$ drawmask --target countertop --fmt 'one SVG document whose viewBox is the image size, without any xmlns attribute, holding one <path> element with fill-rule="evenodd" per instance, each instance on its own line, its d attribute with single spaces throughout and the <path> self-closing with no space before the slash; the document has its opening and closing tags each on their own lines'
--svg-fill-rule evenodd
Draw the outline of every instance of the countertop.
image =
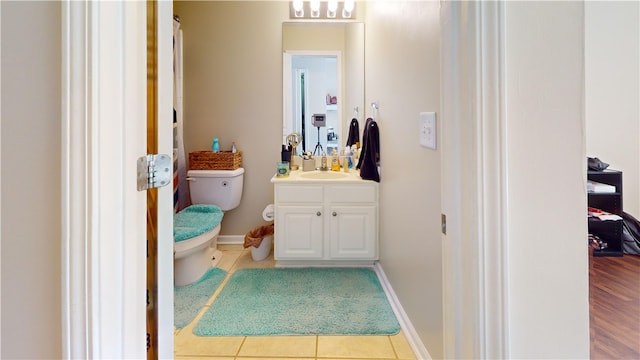
<svg viewBox="0 0 640 360">
<path fill-rule="evenodd" d="M 343 183 L 366 182 L 371 182 L 371 180 L 364 180 L 360 177 L 359 170 L 351 169 L 347 172 L 342 171 L 338 172 L 329 170 L 325 171 L 318 170 L 308 171 L 296 170 L 290 171 L 289 176 L 285 177 L 279 177 L 275 175 L 271 178 L 271 183 L 291 183 L 295 182 L 308 183 L 320 183 L 324 184 L 331 183 Z M 312 178 L 316 176 L 319 177 L 328 177 L 335 176 L 338 178 Z"/>
</svg>

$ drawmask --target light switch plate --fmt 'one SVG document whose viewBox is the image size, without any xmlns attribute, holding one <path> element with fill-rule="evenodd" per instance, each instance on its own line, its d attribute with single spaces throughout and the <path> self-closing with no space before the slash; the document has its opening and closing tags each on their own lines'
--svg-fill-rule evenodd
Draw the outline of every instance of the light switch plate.
<svg viewBox="0 0 640 360">
<path fill-rule="evenodd" d="M 421 146 L 432 149 L 436 149 L 436 112 L 420 112 L 420 118 L 419 141 Z"/>
</svg>

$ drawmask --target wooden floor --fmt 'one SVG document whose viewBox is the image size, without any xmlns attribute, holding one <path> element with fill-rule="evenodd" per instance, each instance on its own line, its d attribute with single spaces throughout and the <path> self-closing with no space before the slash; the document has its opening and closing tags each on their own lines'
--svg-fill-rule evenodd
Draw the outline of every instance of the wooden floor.
<svg viewBox="0 0 640 360">
<path fill-rule="evenodd" d="M 590 321 L 591 359 L 640 359 L 640 256 L 625 255 L 621 257 L 596 257 L 590 256 L 589 264 L 590 302 Z"/>
</svg>

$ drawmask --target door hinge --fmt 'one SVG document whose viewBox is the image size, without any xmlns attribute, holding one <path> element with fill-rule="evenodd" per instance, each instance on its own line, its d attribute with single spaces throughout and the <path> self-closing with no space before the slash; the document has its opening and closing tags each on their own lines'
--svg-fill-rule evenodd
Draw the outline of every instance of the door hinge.
<svg viewBox="0 0 640 360">
<path fill-rule="evenodd" d="M 146 190 L 152 188 L 156 188 L 164 186 L 170 183 L 172 178 L 172 173 L 171 156 L 164 154 L 149 154 L 138 158 L 137 164 L 137 190 L 140 191 Z"/>
</svg>

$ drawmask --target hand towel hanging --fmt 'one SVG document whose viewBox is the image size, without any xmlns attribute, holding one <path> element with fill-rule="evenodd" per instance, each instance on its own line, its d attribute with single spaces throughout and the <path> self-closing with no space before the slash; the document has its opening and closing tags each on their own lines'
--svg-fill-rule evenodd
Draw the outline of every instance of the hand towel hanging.
<svg viewBox="0 0 640 360">
<path fill-rule="evenodd" d="M 350 147 L 360 141 L 359 136 L 359 124 L 357 119 L 353 118 L 351 121 L 347 140 L 346 145 L 348 147 Z"/>
<path fill-rule="evenodd" d="M 364 155 L 365 149 L 365 145 L 367 141 L 369 127 L 370 123 L 374 120 L 371 118 L 367 118 L 365 122 L 365 127 L 364 125 L 363 132 L 361 146 L 360 156 L 358 160 L 358 162 L 356 166 L 356 169 L 360 169 L 363 162 Z"/>
<path fill-rule="evenodd" d="M 377 124 L 373 119 L 369 118 L 365 127 L 363 135 L 363 145 L 358 165 L 360 169 L 360 175 L 362 179 L 380 182 L 380 178 L 378 170 L 378 165 L 380 157 L 379 129 Z"/>
</svg>

